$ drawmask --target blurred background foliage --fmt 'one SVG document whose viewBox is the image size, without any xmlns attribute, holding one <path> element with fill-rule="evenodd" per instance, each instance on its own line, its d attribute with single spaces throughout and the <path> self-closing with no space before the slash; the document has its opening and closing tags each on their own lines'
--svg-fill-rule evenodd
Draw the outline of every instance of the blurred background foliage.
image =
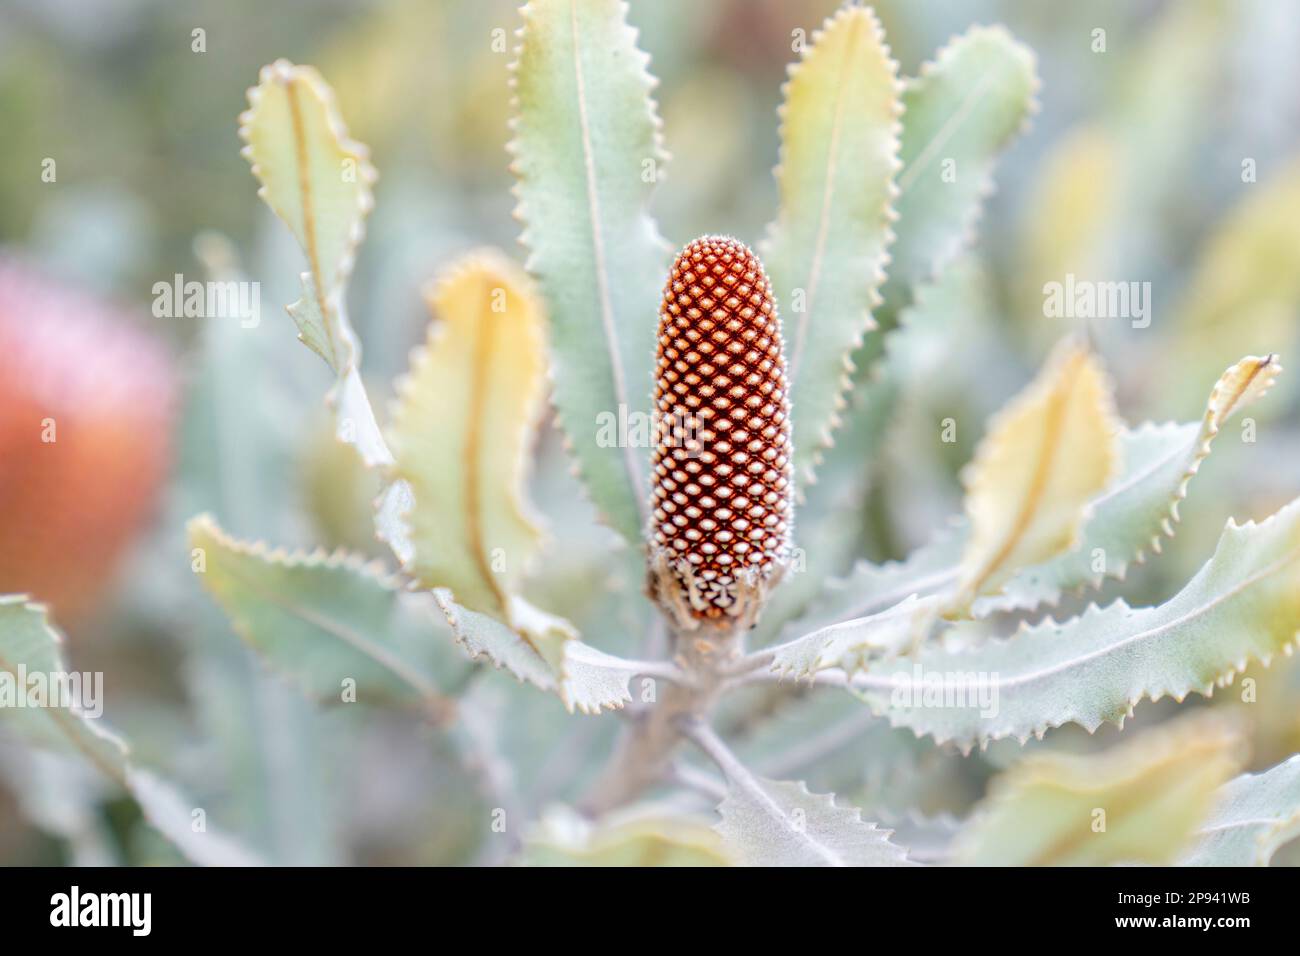
<svg viewBox="0 0 1300 956">
<path fill-rule="evenodd" d="M 236 135 L 236 118 L 260 66 L 279 57 L 317 65 L 336 90 L 353 136 L 369 145 L 382 178 L 351 292 L 351 315 L 365 347 L 364 370 L 381 410 L 428 320 L 418 290 L 455 253 L 488 243 L 518 254 L 507 163 L 508 67 L 519 21 L 511 0 L 224 0 L 0 0 L 0 251 L 61 282 L 99 294 L 170 347 L 184 380 L 184 404 L 173 435 L 174 467 L 153 521 L 124 560 L 100 614 L 68 626 L 73 666 L 106 672 L 108 712 L 143 764 L 169 768 L 214 819 L 272 861 L 289 863 L 497 861 L 505 845 L 488 837 L 491 807 L 534 809 L 574 794 L 608 746 L 618 718 L 568 718 L 556 700 L 494 673 L 473 679 L 458 736 L 379 711 L 316 709 L 264 670 L 241 645 L 190 574 L 183 520 L 209 509 L 231 533 L 293 546 L 342 545 L 376 553 L 365 508 L 374 486 L 330 435 L 320 397 L 328 383 L 318 360 L 297 344 L 281 305 L 296 299 L 300 254 L 259 201 Z M 845 511 L 868 558 L 899 557 L 959 508 L 958 474 L 992 411 L 1027 381 L 1053 342 L 1079 322 L 1043 317 L 1042 285 L 1065 275 L 1152 283 L 1151 327 L 1104 319 L 1086 328 L 1117 380 L 1121 413 L 1130 421 L 1197 418 L 1216 375 L 1243 354 L 1279 351 L 1286 366 L 1300 359 L 1300 15 L 1274 0 L 1046 4 L 1031 0 L 887 0 L 876 5 L 904 75 L 971 23 L 1003 22 L 1038 54 L 1042 86 L 1032 129 L 1003 157 L 972 248 L 914 319 L 897 353 L 902 398 L 870 457 L 853 464 L 871 479 L 867 500 Z M 727 232 L 756 243 L 775 209 L 776 108 L 796 29 L 811 37 L 835 0 L 632 0 L 631 17 L 651 58 L 672 161 L 654 199 L 662 230 L 675 245 L 703 232 Z M 798 772 L 889 820 L 907 809 L 962 814 L 1016 744 L 965 759 L 914 744 L 844 698 L 756 690 L 723 716 L 760 772 Z M 1300 375 L 1293 371 L 1256 410 L 1257 443 L 1227 434 L 1195 483 L 1168 554 L 1107 591 L 1140 604 L 1165 598 L 1207 558 L 1227 517 L 1261 518 L 1300 493 Z M 6 746 L 0 736 L 0 862 L 172 861 L 172 851 L 139 822 L 136 810 L 76 767 Z M 571 480 L 558 436 L 544 433 L 532 485 L 554 538 L 530 585 L 553 611 L 580 623 L 587 641 L 614 651 L 639 644 L 648 619 L 638 555 L 617 551 Z M 261 283 L 262 323 L 152 317 L 152 284 L 233 264 Z M 1241 705 L 1237 686 L 1213 700 L 1253 718 L 1256 767 L 1300 750 L 1300 670 L 1288 659 L 1258 677 L 1258 702 Z M 789 745 L 831 725 L 849 728 L 852 744 L 806 766 L 790 767 Z M 1051 744 L 1086 750 L 1100 740 L 1061 730 Z M 939 441 L 940 421 L 958 421 L 956 446 Z M 1135 722 L 1158 721 L 1167 707 L 1145 704 Z M 57 182 L 41 181 L 44 159 L 57 161 Z M 193 51 L 193 30 L 203 29 L 206 52 Z"/>
</svg>

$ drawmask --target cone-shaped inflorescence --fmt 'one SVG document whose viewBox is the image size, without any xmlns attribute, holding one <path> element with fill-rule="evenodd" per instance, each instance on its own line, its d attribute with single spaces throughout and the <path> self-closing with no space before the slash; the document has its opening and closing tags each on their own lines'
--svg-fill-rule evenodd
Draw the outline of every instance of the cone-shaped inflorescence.
<svg viewBox="0 0 1300 956">
<path fill-rule="evenodd" d="M 746 245 L 730 237 L 705 236 L 687 245 L 673 263 L 660 308 L 654 395 L 656 420 L 649 529 L 649 592 L 681 630 L 746 628 L 754 625 L 770 588 L 778 581 L 789 559 L 793 500 L 790 427 L 786 364 L 780 322 L 770 283 L 759 260 Z"/>
</svg>

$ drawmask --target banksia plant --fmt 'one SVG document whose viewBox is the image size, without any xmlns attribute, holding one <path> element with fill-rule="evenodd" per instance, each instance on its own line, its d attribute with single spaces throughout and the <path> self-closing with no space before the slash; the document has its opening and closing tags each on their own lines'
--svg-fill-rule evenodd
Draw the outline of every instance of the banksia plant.
<svg viewBox="0 0 1300 956">
<path fill-rule="evenodd" d="M 660 308 L 654 391 L 656 423 L 651 465 L 653 488 L 648 536 L 650 593 L 681 630 L 692 630 L 702 625 L 748 629 L 756 620 L 770 589 L 778 583 L 790 558 L 793 498 L 791 434 L 783 337 L 771 285 L 757 257 L 744 244 L 727 237 L 703 237 L 687 245 L 672 265 Z"/>
<path fill-rule="evenodd" d="M 127 548 L 156 512 L 171 459 L 171 432 L 177 409 L 177 375 L 164 346 L 132 324 L 124 312 L 34 272 L 19 263 L 0 259 L 0 593 L 25 592 L 50 605 L 61 623 L 78 624 L 96 608 Z"/>
<path fill-rule="evenodd" d="M 259 193 L 302 247 L 301 298 L 288 307 L 303 342 L 323 359 L 334 429 L 381 486 L 370 515 L 387 560 L 239 540 L 221 528 L 222 515 L 196 515 L 189 525 L 191 569 L 247 645 L 316 703 L 396 710 L 423 725 L 476 788 L 477 862 L 799 865 L 1266 863 L 1300 816 L 1300 756 L 1257 775 L 1242 774 L 1243 727 L 1214 706 L 1107 746 L 1054 748 L 1056 728 L 1118 726 L 1156 700 L 1209 697 L 1244 671 L 1292 653 L 1300 627 L 1300 500 L 1257 522 L 1230 523 L 1201 571 L 1163 604 L 1081 603 L 1160 554 L 1174 534 L 1192 482 L 1236 415 L 1263 399 L 1283 370 L 1268 346 L 1221 358 L 1222 374 L 1199 383 L 1202 412 L 1188 422 L 1126 424 L 1102 345 L 1070 328 L 1027 382 L 996 384 L 1006 405 L 985 423 L 959 423 L 980 437 L 960 480 L 961 505 L 902 561 L 872 562 L 861 535 L 874 510 L 863 479 L 876 460 L 916 328 L 940 330 L 963 308 L 962 263 L 999 160 L 1037 108 L 1035 56 L 1003 27 L 975 27 L 950 41 L 913 76 L 901 77 L 873 11 L 847 3 L 802 48 L 782 92 L 776 210 L 756 252 L 739 239 L 705 233 L 674 256 L 649 207 L 667 161 L 648 63 L 620 0 L 532 0 L 524 6 L 513 68 L 510 160 L 524 261 L 481 249 L 447 265 L 429 288 L 430 327 L 384 410 L 371 403 L 348 310 L 348 287 L 378 182 L 364 146 L 351 140 L 327 82 L 315 69 L 281 61 L 263 70 L 239 126 Z M 919 780 L 939 767 L 962 785 L 936 787 L 953 800 L 993 776 L 984 798 L 964 801 L 958 822 L 927 820 L 907 791 L 870 789 L 875 778 Z M 1004 747 L 987 763 L 980 753 L 994 741 L 1048 740 L 1023 760 Z M 574 725 L 619 708 L 627 718 L 612 728 Z M 1092 830 L 1089 813 L 1100 806 L 1124 824 Z M 0 604 L 0 615 L 31 620 L 33 609 Z"/>
</svg>

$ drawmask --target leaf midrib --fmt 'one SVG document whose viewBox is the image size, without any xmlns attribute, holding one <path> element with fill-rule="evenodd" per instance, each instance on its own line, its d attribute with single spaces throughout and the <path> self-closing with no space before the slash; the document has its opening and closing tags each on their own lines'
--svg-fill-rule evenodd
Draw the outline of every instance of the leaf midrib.
<svg viewBox="0 0 1300 956">
<path fill-rule="evenodd" d="M 578 24 L 577 0 L 570 0 L 570 23 L 574 65 L 575 85 L 589 216 L 591 226 L 593 261 L 596 274 L 600 316 L 610 360 L 612 384 L 616 404 L 631 409 L 620 345 L 614 318 L 603 233 L 599 192 L 596 180 L 595 156 L 592 140 Z M 624 467 L 628 473 L 638 514 L 643 524 L 648 504 L 641 474 L 632 453 L 631 443 L 623 441 Z"/>
<path fill-rule="evenodd" d="M 315 208 L 305 130 L 297 90 L 298 76 L 290 76 L 284 86 L 290 110 L 303 221 L 304 238 L 309 267 L 331 357 L 331 365 L 337 370 L 339 366 L 339 356 L 329 309 L 328 293 L 324 286 L 319 257 Z"/>
<path fill-rule="evenodd" d="M 1062 443 L 1061 422 L 1074 391 L 1082 384 L 1075 376 L 1064 382 L 1051 393 L 1043 431 L 1044 436 L 1029 487 L 1011 528 L 995 552 L 983 564 L 979 572 L 975 574 L 967 588 L 972 596 L 978 595 L 990 578 L 995 575 L 1027 534 L 1040 507 Z M 1080 367 L 1074 375 L 1083 374 Z"/>
<path fill-rule="evenodd" d="M 487 377 L 493 349 L 496 322 L 487 317 L 491 315 L 492 284 L 485 274 L 482 280 L 484 305 L 478 321 L 472 321 L 474 340 L 470 379 L 469 409 L 463 458 L 466 503 L 465 514 L 466 545 L 482 583 L 493 596 L 502 615 L 509 613 L 509 600 L 498 583 L 488 560 L 483 535 L 483 519 L 480 483 L 482 479 L 480 436 L 484 431 L 484 410 L 486 405 Z"/>
<path fill-rule="evenodd" d="M 354 630 L 330 618 L 318 614 L 305 605 L 282 596 L 263 585 L 252 577 L 242 574 L 236 566 L 227 565 L 225 569 L 227 574 L 258 596 L 304 622 L 338 639 L 389 671 L 430 702 L 441 702 L 443 697 L 432 684 L 405 664 L 402 660 Z"/>
</svg>

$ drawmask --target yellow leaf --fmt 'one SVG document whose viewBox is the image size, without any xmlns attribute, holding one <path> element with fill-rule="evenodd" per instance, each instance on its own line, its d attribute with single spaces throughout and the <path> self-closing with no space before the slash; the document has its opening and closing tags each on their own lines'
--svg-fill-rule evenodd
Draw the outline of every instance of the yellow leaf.
<svg viewBox="0 0 1300 956">
<path fill-rule="evenodd" d="M 389 439 L 395 458 L 394 475 L 408 482 L 414 498 L 406 515 L 412 550 L 406 569 L 427 588 L 449 588 L 460 605 L 511 622 L 511 597 L 540 537 L 523 493 L 526 458 L 543 395 L 545 368 L 541 309 L 528 278 L 501 255 L 487 251 L 469 254 L 426 293 L 434 317 L 427 344 L 414 353 L 409 374 L 399 383 Z"/>
<path fill-rule="evenodd" d="M 1119 467 L 1118 425 L 1109 382 L 1097 359 L 1081 344 L 1067 339 L 1056 351 L 1034 382 L 995 417 L 964 478 L 967 491 L 965 508 L 972 531 L 962 562 L 962 577 L 953 611 L 962 611 L 977 595 L 994 592 L 1019 568 L 1063 553 L 1076 544 L 1088 501 L 1103 489 Z"/>
<path fill-rule="evenodd" d="M 867 7 L 845 6 L 829 18 L 790 72 L 781 109 L 781 153 L 776 175 L 782 204 L 762 249 L 786 328 L 796 476 L 808 483 L 822 451 L 831 445 L 853 369 L 850 357 L 875 325 L 870 313 L 878 305 L 894 215 L 890 205 L 898 192 L 893 179 L 899 167 L 901 87 L 878 17 Z"/>
<path fill-rule="evenodd" d="M 1286 354 L 1297 342 L 1296 312 L 1300 307 L 1300 158 L 1260 183 L 1242 186 L 1243 198 L 1225 217 L 1203 249 L 1185 294 L 1173 310 L 1179 333 L 1176 352 L 1166 366 L 1181 382 L 1196 374 L 1207 373 L 1223 354 L 1276 351 Z"/>
<path fill-rule="evenodd" d="M 955 861 L 971 865 L 1060 865 L 1091 866 L 1124 863 L 1168 864 L 1187 844 L 1212 807 L 1217 788 L 1237 772 L 1242 739 L 1238 725 L 1206 711 L 1146 732 L 1103 753 L 1088 755 L 1045 753 L 1030 755 L 993 782 L 989 796 L 954 845 Z"/>
<path fill-rule="evenodd" d="M 667 867 L 724 866 L 734 865 L 723 849 L 721 837 L 702 822 L 691 819 L 648 814 L 594 825 L 570 811 L 553 807 L 527 837 L 521 863 L 531 866 Z"/>
<path fill-rule="evenodd" d="M 1113 137 L 1100 125 L 1080 126 L 1061 137 L 1046 157 L 1024 221 L 1022 255 L 1027 303 L 1032 303 L 1034 313 L 1041 313 L 1044 283 L 1065 281 L 1067 272 L 1086 277 L 1104 273 L 1105 261 L 1099 261 L 1098 248 L 1112 219 L 1118 190 L 1116 169 L 1120 150 Z"/>
</svg>

